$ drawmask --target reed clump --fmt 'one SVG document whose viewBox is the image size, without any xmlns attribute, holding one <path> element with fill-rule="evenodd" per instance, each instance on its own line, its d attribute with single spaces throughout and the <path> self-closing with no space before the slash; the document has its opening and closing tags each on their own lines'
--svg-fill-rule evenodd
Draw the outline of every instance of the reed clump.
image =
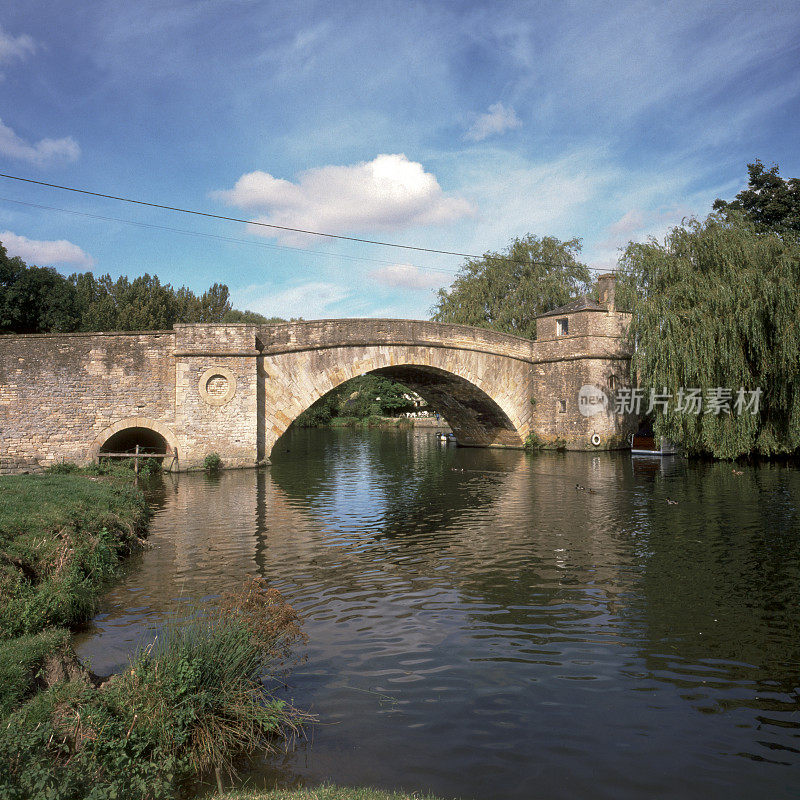
<svg viewBox="0 0 800 800">
<path fill-rule="evenodd" d="M 273 677 L 287 666 L 293 644 L 303 639 L 297 614 L 278 592 L 257 579 L 208 607 L 197 607 L 188 618 L 170 620 L 150 643 L 138 650 L 126 670 L 95 689 L 90 681 L 74 680 L 60 682 L 33 697 L 6 720 L 0 736 L 0 795 L 12 798 L 30 796 L 97 799 L 132 797 L 156 800 L 175 796 L 182 788 L 212 772 L 233 776 L 239 759 L 253 753 L 272 750 L 296 735 L 310 717 L 276 695 L 282 684 Z"/>
</svg>

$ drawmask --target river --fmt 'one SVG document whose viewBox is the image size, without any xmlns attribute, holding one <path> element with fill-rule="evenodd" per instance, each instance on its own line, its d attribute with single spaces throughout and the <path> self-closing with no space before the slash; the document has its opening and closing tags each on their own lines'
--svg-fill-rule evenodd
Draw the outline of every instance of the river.
<svg viewBox="0 0 800 800">
<path fill-rule="evenodd" d="M 321 782 L 430 791 L 447 798 L 513 799 L 606 798 L 798 798 L 800 787 L 800 471 L 784 465 L 745 467 L 670 459 L 633 459 L 628 453 L 543 453 L 455 448 L 422 431 L 292 430 L 279 441 L 272 467 L 259 470 L 167 476 L 152 489 L 151 549 L 134 557 L 86 632 L 77 637 L 77 652 L 101 675 L 123 668 L 129 655 L 170 613 L 261 575 L 282 591 L 303 617 L 307 640 L 284 695 L 321 720 L 283 757 L 266 761 L 249 775 L 251 782 L 267 786 Z"/>
</svg>

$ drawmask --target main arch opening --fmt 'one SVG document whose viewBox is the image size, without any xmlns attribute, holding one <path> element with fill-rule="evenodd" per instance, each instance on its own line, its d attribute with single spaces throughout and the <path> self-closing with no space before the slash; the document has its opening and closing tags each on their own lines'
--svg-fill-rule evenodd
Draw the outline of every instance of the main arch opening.
<svg viewBox="0 0 800 800">
<path fill-rule="evenodd" d="M 514 424 L 497 402 L 471 381 L 441 369 L 423 365 L 405 364 L 374 369 L 340 384 L 317 400 L 293 419 L 292 425 L 308 427 L 342 423 L 346 418 L 367 418 L 371 416 L 396 416 L 419 413 L 422 408 L 432 415 L 438 414 L 448 423 L 459 445 L 485 447 L 489 446 L 522 447 L 522 440 Z M 276 446 L 275 441 L 268 452 Z"/>
</svg>

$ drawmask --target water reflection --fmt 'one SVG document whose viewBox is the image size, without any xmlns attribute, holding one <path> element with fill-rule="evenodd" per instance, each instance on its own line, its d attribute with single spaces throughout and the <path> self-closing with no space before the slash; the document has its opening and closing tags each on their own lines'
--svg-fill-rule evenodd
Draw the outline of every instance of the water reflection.
<svg viewBox="0 0 800 800">
<path fill-rule="evenodd" d="M 79 649 L 99 672 L 118 669 L 145 630 L 187 599 L 206 597 L 237 585 L 249 575 L 262 574 L 283 590 L 306 618 L 308 660 L 293 675 L 292 697 L 321 716 L 312 741 L 288 755 L 284 765 L 264 764 L 253 777 L 265 783 L 321 780 L 427 789 L 446 796 L 481 797 L 795 797 L 793 768 L 800 764 L 799 670 L 800 474 L 784 467 L 763 467 L 734 474 L 729 466 L 632 460 L 626 455 L 548 454 L 533 458 L 519 452 L 444 448 L 433 437 L 402 432 L 299 431 L 286 438 L 285 450 L 268 471 L 223 473 L 214 482 L 203 476 L 167 477 L 154 499 L 153 549 L 137 558 L 124 581 L 112 591 Z"/>
</svg>

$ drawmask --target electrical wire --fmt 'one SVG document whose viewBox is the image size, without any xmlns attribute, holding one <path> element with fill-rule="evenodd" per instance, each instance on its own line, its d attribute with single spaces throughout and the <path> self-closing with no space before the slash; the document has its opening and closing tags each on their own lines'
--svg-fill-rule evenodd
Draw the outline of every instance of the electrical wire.
<svg viewBox="0 0 800 800">
<path fill-rule="evenodd" d="M 178 207 L 98 192 L 80 188 L 61 185 L 8 174 L 0 173 L 0 177 L 25 183 L 116 201 L 169 211 L 278 230 L 347 241 L 435 254 L 450 255 L 471 259 L 480 259 L 486 256 L 380 241 L 315 231 L 234 217 Z M 503 256 L 491 256 L 491 258 L 505 260 L 511 263 L 527 264 L 532 262 L 517 261 Z M 541 265 L 556 266 L 560 265 L 547 262 L 533 262 Z M 588 268 L 594 271 L 602 271 L 601 268 Z"/>
<path fill-rule="evenodd" d="M 276 250 L 284 250 L 364 262 L 397 266 L 397 261 L 323 251 L 257 241 L 252 239 L 246 239 L 167 226 L 115 217 L 106 216 L 17 200 L 5 197 L 0 197 L 0 201 L 38 209 L 52 211 L 106 221 L 112 221 L 139 227 L 167 231 L 186 235 L 254 246 Z M 456 275 L 456 270 L 426 266 L 404 262 L 401 266 L 409 266 L 420 270 L 440 272 L 450 275 Z"/>
</svg>

